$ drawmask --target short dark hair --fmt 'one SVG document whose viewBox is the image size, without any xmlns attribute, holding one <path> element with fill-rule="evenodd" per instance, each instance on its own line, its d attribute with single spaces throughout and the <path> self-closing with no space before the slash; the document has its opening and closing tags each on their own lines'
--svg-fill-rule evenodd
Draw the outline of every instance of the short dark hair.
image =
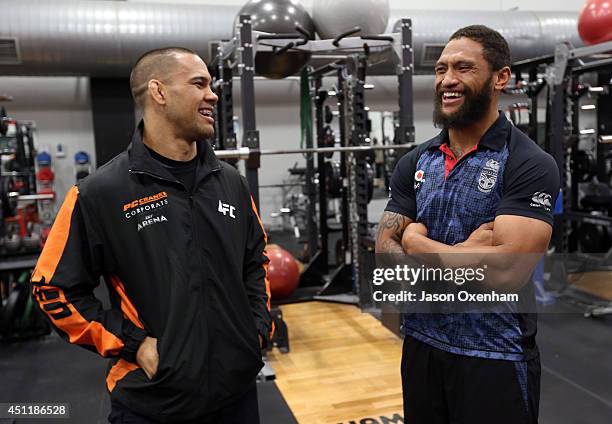
<svg viewBox="0 0 612 424">
<path fill-rule="evenodd" d="M 138 59 L 132 69 L 130 76 L 130 88 L 135 102 L 141 109 L 144 105 L 144 94 L 147 89 L 148 83 L 152 78 L 160 79 L 169 72 L 172 66 L 176 64 L 175 54 L 190 54 L 197 55 L 194 51 L 181 47 L 165 47 L 146 52 Z"/>
<path fill-rule="evenodd" d="M 491 70 L 496 71 L 511 65 L 511 59 L 510 50 L 507 41 L 499 32 L 484 25 L 471 25 L 459 29 L 449 37 L 449 41 L 465 37 L 479 43 L 482 47 L 484 59 L 489 63 Z"/>
</svg>

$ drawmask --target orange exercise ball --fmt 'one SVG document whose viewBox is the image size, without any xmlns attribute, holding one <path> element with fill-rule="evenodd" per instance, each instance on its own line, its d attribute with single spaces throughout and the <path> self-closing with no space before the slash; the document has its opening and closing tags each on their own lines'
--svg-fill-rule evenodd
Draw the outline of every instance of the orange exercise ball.
<svg viewBox="0 0 612 424">
<path fill-rule="evenodd" d="M 612 41 L 612 0 L 588 0 L 581 11 L 578 22 L 578 31 L 581 38 L 586 45 L 598 44 L 608 41 Z"/>
<path fill-rule="evenodd" d="M 266 249 L 267 255 L 270 261 L 268 267 L 268 271 L 270 282 L 272 299 L 281 299 L 290 296 L 297 287 L 300 279 L 300 267 L 298 262 L 290 253 L 279 246 L 274 244 L 269 244 Z"/>
</svg>

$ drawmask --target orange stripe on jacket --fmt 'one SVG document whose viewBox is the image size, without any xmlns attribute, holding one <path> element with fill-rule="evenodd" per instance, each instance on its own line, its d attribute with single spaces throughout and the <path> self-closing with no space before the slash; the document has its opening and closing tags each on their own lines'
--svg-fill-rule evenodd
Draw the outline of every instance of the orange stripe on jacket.
<svg viewBox="0 0 612 424">
<path fill-rule="evenodd" d="M 137 311 L 125 292 L 125 288 L 122 281 L 116 276 L 112 275 L 110 278 L 111 284 L 120 297 L 121 301 L 121 309 L 124 315 L 135 325 L 144 330 L 143 324 L 139 320 Z M 118 382 L 124 378 L 128 373 L 141 367 L 139 365 L 120 359 L 110 370 L 106 380 L 106 384 L 109 392 L 112 392 Z"/>
<path fill-rule="evenodd" d="M 94 346 L 100 355 L 105 357 L 118 355 L 124 346 L 124 342 L 115 335 L 104 328 L 102 324 L 96 321 L 87 321 L 74 306 L 74 305 L 68 302 L 62 289 L 57 286 L 40 286 L 41 292 L 48 291 L 54 291 L 58 293 L 60 297 L 46 301 L 39 301 L 39 305 L 42 312 L 46 314 L 53 323 L 57 327 L 67 334 L 70 342 L 74 344 L 82 344 Z M 70 315 L 62 318 L 56 319 L 51 315 L 64 309 L 67 308 L 71 313 Z M 48 311 L 44 309 L 44 305 L 58 303 L 58 307 Z"/>
<path fill-rule="evenodd" d="M 121 309 L 124 315 L 135 325 L 142 329 L 144 329 L 143 325 L 140 321 L 138 317 L 138 313 L 135 307 L 125 292 L 125 288 L 121 280 L 116 276 L 110 276 L 111 283 L 116 292 L 119 294 L 121 301 Z"/>
<path fill-rule="evenodd" d="M 141 367 L 137 366 L 139 365 L 123 360 L 125 359 L 119 359 L 113 366 L 110 370 L 106 380 L 106 384 L 109 392 L 112 392 L 116 385 L 118 381 L 122 379 L 130 372 Z"/>
<path fill-rule="evenodd" d="M 47 282 L 51 280 L 61 258 L 69 236 L 71 219 L 78 196 L 78 188 L 74 185 L 67 194 L 66 198 L 59 211 L 56 218 L 38 261 L 32 277 L 32 281 L 41 281 L 43 277 Z"/>
<path fill-rule="evenodd" d="M 271 293 L 269 275 L 268 269 L 269 257 L 264 247 L 263 255 L 268 259 L 268 263 L 265 263 L 263 266 L 265 273 L 265 288 L 268 299 L 267 304 L 268 311 L 272 310 L 271 309 Z M 264 240 L 266 244 L 268 239 L 264 227 L 263 223 L 257 211 L 257 207 L 251 195 L 251 203 L 253 211 L 261 227 L 264 236 Z M 272 321 L 272 326 L 270 334 L 270 338 L 274 335 L 275 329 L 274 321 Z"/>
<path fill-rule="evenodd" d="M 268 263 L 264 264 L 265 276 L 265 283 L 266 293 L 268 297 L 267 305 L 269 311 L 271 307 L 270 302 L 271 297 L 270 284 L 268 270 Z M 264 226 L 261 220 L 257 211 L 257 208 L 254 201 L 251 196 L 251 203 L 253 211 L 255 214 L 259 223 L 264 236 L 264 241 L 267 245 L 267 235 L 265 231 Z M 267 254 L 265 248 L 263 252 L 269 262 L 269 258 Z"/>
<path fill-rule="evenodd" d="M 71 220 L 79 193 L 77 187 L 73 186 L 69 191 L 63 204 L 57 216 L 39 259 L 32 277 L 32 281 L 41 282 L 44 278 L 45 285 L 34 288 L 34 293 L 38 289 L 41 293 L 35 297 L 38 301 L 41 311 L 48 316 L 55 326 L 67 334 L 71 343 L 91 345 L 103 356 L 117 355 L 125 344 L 116 336 L 104 328 L 100 322 L 86 320 L 66 298 L 64 292 L 61 288 L 49 284 L 54 275 L 67 243 L 70 231 Z M 70 312 L 70 315 L 63 318 L 56 319 L 51 315 L 67 308 Z M 58 293 L 59 297 L 45 301 L 44 291 L 53 291 Z M 44 305 L 58 303 L 57 308 L 49 311 L 45 310 Z"/>
</svg>

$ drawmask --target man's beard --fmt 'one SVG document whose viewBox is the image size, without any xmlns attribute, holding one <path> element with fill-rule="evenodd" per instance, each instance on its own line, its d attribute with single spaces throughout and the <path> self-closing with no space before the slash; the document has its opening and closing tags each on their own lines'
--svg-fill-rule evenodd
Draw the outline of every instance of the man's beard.
<svg viewBox="0 0 612 424">
<path fill-rule="evenodd" d="M 196 141 L 207 140 L 214 136 L 214 124 L 208 124 L 201 121 L 197 121 L 185 122 L 184 120 L 185 130 L 189 133 L 190 137 L 189 139 Z"/>
<path fill-rule="evenodd" d="M 491 75 L 483 85 L 481 89 L 477 92 L 472 91 L 469 87 L 464 87 L 463 96 L 463 103 L 456 112 L 449 114 L 444 114 L 442 110 L 442 93 L 439 88 L 435 94 L 434 103 L 433 122 L 436 127 L 448 129 L 452 128 L 457 129 L 465 128 L 483 119 L 488 112 L 490 104 L 492 100 L 492 91 L 491 86 L 493 75 Z"/>
<path fill-rule="evenodd" d="M 197 120 L 200 118 L 190 119 L 185 117 L 189 115 L 184 111 L 181 110 L 174 113 L 169 113 L 168 117 L 177 131 L 177 135 L 186 140 L 193 141 L 208 140 L 214 136 L 214 125 L 209 125 Z"/>
<path fill-rule="evenodd" d="M 199 131 L 199 136 L 198 140 L 206 140 L 210 139 L 214 137 L 214 124 L 210 125 L 206 125 L 205 127 L 200 127 L 198 133 Z"/>
</svg>

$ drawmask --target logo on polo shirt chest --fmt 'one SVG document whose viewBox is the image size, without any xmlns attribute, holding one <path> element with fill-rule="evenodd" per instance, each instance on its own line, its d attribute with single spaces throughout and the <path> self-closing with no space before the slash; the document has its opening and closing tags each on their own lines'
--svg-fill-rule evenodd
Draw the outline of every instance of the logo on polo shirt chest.
<svg viewBox="0 0 612 424">
<path fill-rule="evenodd" d="M 414 190 L 418 189 L 423 181 L 425 180 L 425 174 L 423 170 L 419 170 L 415 172 L 414 179 Z"/>
<path fill-rule="evenodd" d="M 493 159 L 489 159 L 486 163 L 482 170 L 480 174 L 478 187 L 479 191 L 485 193 L 489 193 L 494 187 L 497 181 L 498 174 L 500 166 L 499 162 Z"/>
</svg>

